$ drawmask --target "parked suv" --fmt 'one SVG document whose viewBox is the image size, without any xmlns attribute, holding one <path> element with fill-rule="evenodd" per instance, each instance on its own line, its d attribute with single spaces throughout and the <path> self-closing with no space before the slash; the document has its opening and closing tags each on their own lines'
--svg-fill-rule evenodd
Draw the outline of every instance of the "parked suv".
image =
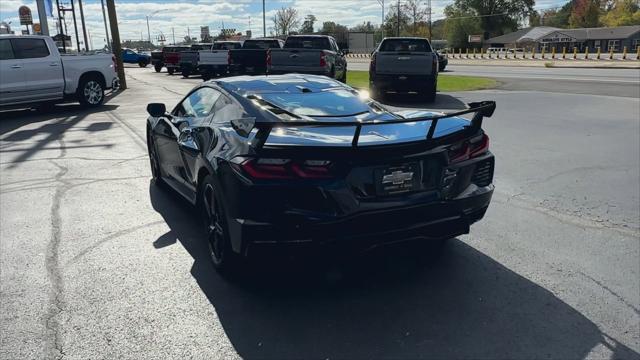
<svg viewBox="0 0 640 360">
<path fill-rule="evenodd" d="M 151 56 L 149 55 L 139 53 L 131 49 L 122 49 L 122 58 L 124 63 L 138 64 L 140 68 L 141 67 L 146 67 L 151 61 Z"/>
<path fill-rule="evenodd" d="M 370 77 L 370 89 L 373 97 L 382 97 L 386 92 L 407 93 L 412 92 L 422 94 L 428 102 L 434 101 L 436 96 L 438 69 L 438 56 L 432 49 L 428 40 L 424 38 L 412 37 L 395 37 L 384 39 L 372 54 L 369 73 Z"/>
<path fill-rule="evenodd" d="M 90 107 L 97 106 L 104 102 L 105 89 L 118 90 L 119 84 L 116 69 L 115 57 L 111 54 L 79 55 L 69 55 L 61 56 L 52 38 L 48 36 L 30 36 L 0 35 L 0 106 L 22 106 L 30 104 L 36 104 L 40 106 L 70 100 L 78 100 L 82 105 Z"/>
</svg>

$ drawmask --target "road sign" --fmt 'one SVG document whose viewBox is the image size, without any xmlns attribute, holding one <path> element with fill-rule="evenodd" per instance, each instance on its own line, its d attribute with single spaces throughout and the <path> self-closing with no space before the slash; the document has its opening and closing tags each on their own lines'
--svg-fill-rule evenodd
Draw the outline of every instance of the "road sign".
<svg viewBox="0 0 640 360">
<path fill-rule="evenodd" d="M 469 35 L 468 38 L 468 42 L 471 43 L 482 43 L 482 35 Z"/>
<path fill-rule="evenodd" d="M 19 13 L 20 25 L 32 25 L 33 23 L 32 18 L 32 14 L 30 8 L 26 6 L 20 6 L 19 9 Z"/>
</svg>

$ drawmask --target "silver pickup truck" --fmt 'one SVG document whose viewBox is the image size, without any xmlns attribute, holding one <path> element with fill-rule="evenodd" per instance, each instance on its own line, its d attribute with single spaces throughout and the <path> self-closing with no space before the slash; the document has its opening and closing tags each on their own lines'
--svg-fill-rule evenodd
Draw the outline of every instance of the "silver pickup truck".
<svg viewBox="0 0 640 360">
<path fill-rule="evenodd" d="M 383 39 L 376 50 L 372 53 L 369 72 L 370 90 L 373 97 L 380 97 L 388 92 L 405 93 L 414 92 L 423 95 L 426 101 L 433 102 L 436 96 L 438 69 L 438 58 L 427 39 L 414 37 L 395 37 Z"/>
<path fill-rule="evenodd" d="M 300 73 L 322 75 L 337 79 L 342 82 L 346 82 L 347 70 L 347 62 L 343 53 L 339 48 L 334 38 L 330 36 L 318 35 L 297 35 L 287 37 L 282 49 L 271 49 L 268 59 L 269 74 Z"/>
<path fill-rule="evenodd" d="M 51 37 L 32 35 L 27 36 L 13 35 L 0 35 L 0 107 L 7 107 L 22 106 L 33 104 L 43 107 L 53 103 L 76 100 L 85 106 L 90 107 L 101 105 L 104 101 L 106 89 L 118 90 L 119 86 L 119 80 L 116 73 L 115 57 L 111 54 L 79 55 L 61 55 Z"/>
</svg>

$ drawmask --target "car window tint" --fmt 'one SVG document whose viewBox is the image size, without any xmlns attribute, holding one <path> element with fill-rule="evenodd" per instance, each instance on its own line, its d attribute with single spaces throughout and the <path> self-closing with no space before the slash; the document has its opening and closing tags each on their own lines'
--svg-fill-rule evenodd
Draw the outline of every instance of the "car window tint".
<svg viewBox="0 0 640 360">
<path fill-rule="evenodd" d="M 21 59 L 36 58 L 46 57 L 50 54 L 44 39 L 37 39 L 25 38 L 23 39 L 13 39 L 12 42 L 16 57 Z"/>
<path fill-rule="evenodd" d="M 300 48 L 311 49 L 332 50 L 330 42 L 328 38 L 320 37 L 296 37 L 294 38 L 288 38 L 285 43 L 284 48 Z"/>
<path fill-rule="evenodd" d="M 358 96 L 347 90 L 340 89 L 338 90 L 325 91 L 306 93 L 263 93 L 262 96 L 265 100 L 281 108 L 298 115 L 313 116 L 348 116 L 363 113 L 369 111 L 369 106 L 361 99 Z"/>
<path fill-rule="evenodd" d="M 411 52 L 431 52 L 431 48 L 427 40 L 421 39 L 388 39 L 383 42 L 380 51 L 385 52 L 410 51 Z"/>
<path fill-rule="evenodd" d="M 5 40 L 0 40 L 0 60 L 6 60 L 13 59 L 15 58 L 11 44 L 10 40 L 8 39 L 3 39 Z"/>
<path fill-rule="evenodd" d="M 261 49 L 278 48 L 280 47 L 278 41 L 261 40 L 258 40 L 254 41 L 247 41 L 243 44 L 243 48 L 248 49 Z"/>
<path fill-rule="evenodd" d="M 214 106 L 221 94 L 216 90 L 208 87 L 204 87 L 195 91 L 186 98 L 177 108 L 175 112 L 175 116 L 186 117 L 206 117 L 213 113 Z"/>
</svg>

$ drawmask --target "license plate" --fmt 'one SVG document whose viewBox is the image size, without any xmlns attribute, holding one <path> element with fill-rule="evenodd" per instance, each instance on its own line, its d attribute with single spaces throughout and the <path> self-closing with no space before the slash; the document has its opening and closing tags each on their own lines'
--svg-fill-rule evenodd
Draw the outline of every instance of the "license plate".
<svg viewBox="0 0 640 360">
<path fill-rule="evenodd" d="M 418 190 L 420 185 L 420 168 L 418 163 L 409 163 L 375 170 L 376 172 L 376 183 L 377 193 L 380 195 L 390 195 Z"/>
<path fill-rule="evenodd" d="M 405 76 L 399 76 L 398 79 L 401 80 L 405 80 L 409 77 Z"/>
</svg>

